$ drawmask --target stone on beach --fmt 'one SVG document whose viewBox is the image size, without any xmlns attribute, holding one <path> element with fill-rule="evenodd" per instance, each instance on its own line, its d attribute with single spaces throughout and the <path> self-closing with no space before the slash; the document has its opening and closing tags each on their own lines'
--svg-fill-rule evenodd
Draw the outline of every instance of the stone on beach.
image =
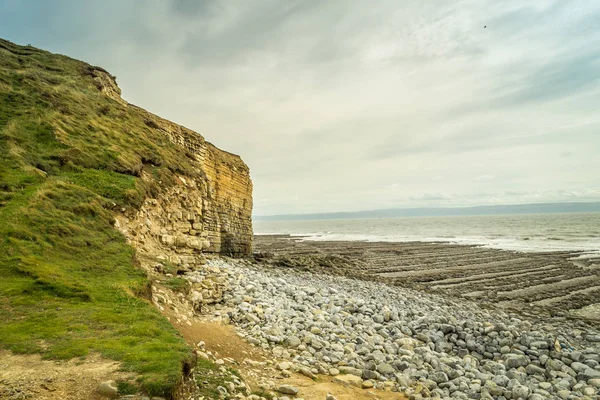
<svg viewBox="0 0 600 400">
<path fill-rule="evenodd" d="M 298 394 L 299 390 L 296 388 L 290 385 L 281 385 L 275 390 L 278 392 L 284 394 L 294 395 Z"/>
<path fill-rule="evenodd" d="M 100 383 L 97 389 L 98 393 L 103 396 L 105 397 L 112 398 L 117 398 L 118 396 L 118 390 L 117 385 L 115 381 L 110 380 L 105 382 Z"/>
<path fill-rule="evenodd" d="M 282 362 L 277 365 L 278 369 L 283 371 L 284 370 L 288 370 L 292 368 L 293 364 L 289 362 Z"/>
<path fill-rule="evenodd" d="M 335 382 L 342 383 L 340 384 L 346 385 L 350 385 L 358 387 L 361 387 L 363 382 L 362 378 L 358 376 L 349 374 L 344 374 L 346 375 L 338 375 L 332 380 Z"/>
</svg>

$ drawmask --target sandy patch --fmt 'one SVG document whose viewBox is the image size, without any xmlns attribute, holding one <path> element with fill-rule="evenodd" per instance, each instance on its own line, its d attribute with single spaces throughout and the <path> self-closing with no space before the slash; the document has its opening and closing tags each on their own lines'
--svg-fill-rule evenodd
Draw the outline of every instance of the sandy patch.
<svg viewBox="0 0 600 400">
<path fill-rule="evenodd" d="M 391 400 L 400 400 L 407 399 L 402 394 L 377 390 L 366 390 L 353 387 L 347 387 L 337 382 L 333 382 L 334 378 L 329 376 L 319 376 L 316 381 L 297 373 L 288 378 L 283 378 L 274 366 L 253 366 L 245 362 L 245 360 L 262 361 L 274 359 L 269 354 L 245 341 L 237 335 L 233 326 L 215 322 L 192 320 L 191 325 L 183 324 L 176 327 L 191 345 L 204 340 L 206 349 L 219 357 L 232 359 L 236 362 L 231 366 L 236 369 L 250 386 L 255 388 L 260 381 L 267 380 L 274 382 L 278 385 L 288 384 L 296 387 L 300 390 L 298 396 L 306 400 L 323 400 L 329 392 L 341 400 L 349 400 L 353 399 L 360 400 L 372 399 Z"/>
<path fill-rule="evenodd" d="M 59 361 L 43 360 L 39 354 L 25 355 L 19 355 L 6 351 L 0 350 L 0 399 L 13 400 L 29 399 L 44 400 L 59 400 L 106 399 L 95 392 L 99 383 L 107 380 L 132 379 L 133 375 L 119 371 L 120 363 L 102 358 L 99 354 L 89 355 L 85 360 L 75 359 L 67 361 Z"/>
</svg>

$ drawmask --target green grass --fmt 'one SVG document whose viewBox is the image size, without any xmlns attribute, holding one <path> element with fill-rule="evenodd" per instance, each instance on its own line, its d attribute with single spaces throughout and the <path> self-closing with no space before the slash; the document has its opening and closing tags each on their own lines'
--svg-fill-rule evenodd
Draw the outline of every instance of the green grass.
<svg viewBox="0 0 600 400">
<path fill-rule="evenodd" d="M 226 368 L 222 371 L 216 364 L 209 360 L 203 358 L 199 358 L 195 373 L 196 380 L 199 385 L 199 391 L 196 395 L 204 396 L 208 399 L 216 399 L 220 398 L 219 392 L 216 388 L 220 386 L 226 387 L 226 383 L 232 381 L 232 375 L 233 375 L 241 379 L 237 371 L 230 368 Z"/>
<path fill-rule="evenodd" d="M 138 390 L 138 386 L 135 384 L 130 382 L 124 381 L 117 381 L 118 393 L 121 395 L 127 395 L 136 394 Z"/>
<path fill-rule="evenodd" d="M 184 278 L 178 277 L 173 277 L 169 278 L 166 278 L 162 283 L 174 291 L 186 294 L 190 292 L 191 286 L 189 281 Z"/>
<path fill-rule="evenodd" d="M 149 292 L 148 278 L 136 267 L 134 251 L 114 228 L 113 209 L 136 209 L 147 195 L 153 195 L 173 181 L 175 174 L 194 176 L 194 170 L 186 157 L 135 108 L 127 108 L 102 94 L 94 75 L 99 70 L 77 60 L 0 40 L 0 275 L 0 347 L 19 353 L 41 353 L 45 358 L 67 359 L 95 352 L 122 362 L 123 369 L 139 374 L 137 385 L 148 394 L 170 396 L 181 380 L 183 365 L 192 361 L 191 353 L 181 337 L 145 298 Z M 123 390 L 132 391 L 131 383 L 123 383 Z M 182 283 L 174 280 L 170 284 L 183 288 Z"/>
</svg>

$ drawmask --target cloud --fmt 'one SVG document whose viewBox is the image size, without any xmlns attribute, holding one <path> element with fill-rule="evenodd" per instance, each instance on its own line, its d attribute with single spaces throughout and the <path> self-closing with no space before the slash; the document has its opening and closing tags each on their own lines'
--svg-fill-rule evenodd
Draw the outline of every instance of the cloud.
<svg viewBox="0 0 600 400">
<path fill-rule="evenodd" d="M 409 206 L 468 205 L 526 201 L 599 200 L 600 160 L 596 153 L 600 145 L 600 85 L 596 71 L 600 69 L 600 3 L 585 0 L 524 2 L 519 0 L 404 1 L 382 0 L 377 2 L 297 0 L 259 0 L 251 2 L 167 0 L 85 2 L 60 0 L 48 6 L 9 0 L 0 4 L 0 36 L 67 54 L 103 66 L 115 74 L 127 100 L 195 130 L 220 147 L 241 155 L 250 166 L 255 189 L 255 213 L 262 214 L 355 210 Z"/>
</svg>

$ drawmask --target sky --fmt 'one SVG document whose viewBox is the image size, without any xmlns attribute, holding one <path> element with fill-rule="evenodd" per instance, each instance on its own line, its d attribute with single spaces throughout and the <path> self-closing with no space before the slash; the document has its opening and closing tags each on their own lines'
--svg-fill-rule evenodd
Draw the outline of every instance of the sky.
<svg viewBox="0 0 600 400">
<path fill-rule="evenodd" d="M 346 211 L 403 207 L 461 206 L 571 201 L 600 201 L 600 5 L 597 0 L 442 0 L 390 0 L 368 1 L 340 0 L 264 0 L 242 1 L 214 0 L 57 0 L 52 2 L 29 0 L 0 0 L 0 37 L 63 54 L 103 67 L 115 75 L 127 101 L 196 131 L 221 148 L 240 155 L 249 166 L 254 186 L 254 214 L 259 215 Z"/>
</svg>

